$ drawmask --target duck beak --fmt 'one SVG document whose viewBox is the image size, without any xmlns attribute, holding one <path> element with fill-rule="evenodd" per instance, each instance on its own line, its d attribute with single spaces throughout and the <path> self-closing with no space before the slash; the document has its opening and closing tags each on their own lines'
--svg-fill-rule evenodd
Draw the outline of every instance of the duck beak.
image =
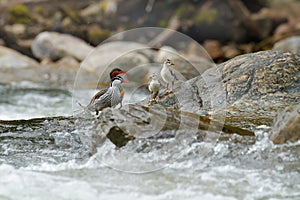
<svg viewBox="0 0 300 200">
<path fill-rule="evenodd" d="M 128 80 L 124 79 L 123 78 L 122 83 L 125 83 L 130 82 Z"/>
</svg>

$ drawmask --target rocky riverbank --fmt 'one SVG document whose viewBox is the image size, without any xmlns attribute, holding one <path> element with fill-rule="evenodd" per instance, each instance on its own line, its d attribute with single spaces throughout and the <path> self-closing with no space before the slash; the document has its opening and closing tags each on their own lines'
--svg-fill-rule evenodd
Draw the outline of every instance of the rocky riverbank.
<svg viewBox="0 0 300 200">
<path fill-rule="evenodd" d="M 93 135 L 100 134 L 102 139 L 107 136 L 118 146 L 122 146 L 130 140 L 145 134 L 154 135 L 163 131 L 200 131 L 198 136 L 210 134 L 214 134 L 219 131 L 225 133 L 234 133 L 242 135 L 252 135 L 257 126 L 262 125 L 272 126 L 274 120 L 274 128 L 269 134 L 274 143 L 281 143 L 289 141 L 297 141 L 299 137 L 299 124 L 297 119 L 299 114 L 293 107 L 299 105 L 300 94 L 299 87 L 300 74 L 299 55 L 293 53 L 269 50 L 238 56 L 215 67 L 211 67 L 200 75 L 186 81 L 181 81 L 175 84 L 176 88 L 173 94 L 165 94 L 162 89 L 159 95 L 160 99 L 157 105 L 148 106 L 147 101 L 137 104 L 126 106 L 122 110 L 108 109 L 104 110 L 98 120 L 91 116 L 91 120 L 97 120 L 90 130 Z M 74 81 L 79 67 L 78 60 L 69 56 L 57 62 L 53 67 L 49 63 L 42 66 L 36 66 L 36 62 L 30 61 L 27 66 L 2 67 L 3 74 L 2 82 L 6 83 L 25 80 L 35 82 L 53 84 L 63 83 L 59 87 L 70 87 Z M 86 74 L 80 74 L 83 83 L 96 81 L 97 77 L 90 71 L 86 70 Z M 73 67 L 67 67 L 71 62 L 75 63 Z M 283 111 L 288 107 L 292 113 Z M 60 67 L 54 67 L 58 62 Z M 15 56 L 21 56 L 18 54 L 11 54 Z M 276 117 L 279 112 L 280 116 Z"/>
<path fill-rule="evenodd" d="M 109 29 L 119 31 L 125 29 L 108 24 L 102 23 L 111 17 L 111 22 L 119 20 L 131 26 L 141 23 L 157 25 L 146 15 L 139 13 L 140 19 L 133 21 L 131 16 L 124 17 L 121 13 L 129 8 L 142 7 L 142 3 L 132 4 L 122 7 L 124 1 L 78 1 L 73 5 L 74 11 L 60 6 L 69 5 L 71 1 L 65 1 L 62 5 L 54 0 L 53 7 L 45 11 L 44 4 L 48 1 L 30 1 L 22 6 L 12 1 L 1 8 L 7 20 L 4 27 L 0 29 L 2 39 L 0 49 L 0 83 L 5 84 L 26 81 L 72 90 L 103 87 L 109 81 L 106 74 L 115 66 L 120 66 L 128 72 L 128 79 L 134 84 L 125 86 L 128 91 L 144 89 L 150 73 L 159 71 L 163 60 L 168 57 L 175 61 L 177 73 L 181 76 L 173 93 L 168 95 L 161 91 L 159 103 L 149 106 L 147 100 L 141 103 L 128 105 L 121 110 L 105 109 L 98 118 L 88 116 L 95 122 L 90 130 L 91 136 L 99 135 L 102 139 L 107 137 L 118 146 L 124 145 L 129 141 L 144 134 L 153 135 L 153 131 L 161 137 L 161 132 L 196 131 L 201 139 L 220 132 L 224 134 L 233 133 L 253 136 L 257 127 L 261 125 L 274 126 L 268 133 L 273 143 L 282 143 L 299 140 L 299 114 L 298 109 L 300 93 L 300 58 L 299 54 L 300 41 L 299 36 L 289 37 L 297 34 L 299 30 L 295 18 L 287 18 L 283 12 L 278 16 L 271 15 L 276 8 L 275 4 L 265 10 L 248 5 L 233 3 L 238 1 L 223 1 L 218 5 L 205 0 L 202 4 L 181 4 L 179 0 L 174 3 L 179 8 L 174 12 L 167 15 L 180 24 L 172 28 L 190 35 L 203 44 L 209 56 L 205 55 L 191 43 L 175 46 L 163 46 L 159 43 L 161 36 L 155 38 L 152 32 L 147 31 L 143 34 L 135 35 L 130 32 L 121 39 L 114 38 L 97 47 L 94 46 L 111 34 L 105 31 Z M 227 29 L 239 34 L 228 34 L 222 40 L 218 34 L 206 41 L 202 37 L 211 36 L 211 26 L 222 28 L 221 9 L 233 10 L 228 18 L 232 18 L 237 14 L 249 17 L 238 19 L 239 23 L 244 23 L 243 32 L 240 27 L 229 23 Z M 199 9 L 203 15 L 199 15 L 192 24 L 186 23 L 193 17 L 184 11 L 186 6 L 196 13 Z M 206 28 L 203 36 L 195 38 L 196 28 Z M 261 23 L 265 25 L 257 36 L 257 26 Z M 61 8 L 52 15 L 50 10 L 56 7 Z M 161 25 L 169 26 L 173 23 L 160 21 Z M 254 45 L 246 40 L 250 38 L 258 42 Z M 148 14 L 153 15 L 157 11 L 149 9 Z M 239 13 L 239 8 L 247 8 L 244 13 Z M 163 6 L 158 1 L 154 6 Z M 114 5 L 118 8 L 118 12 L 114 11 Z M 220 63 L 215 65 L 212 60 Z M 37 22 L 39 25 L 33 29 Z M 265 4 L 259 4 L 262 8 Z M 100 28 L 99 24 L 105 28 Z"/>
</svg>

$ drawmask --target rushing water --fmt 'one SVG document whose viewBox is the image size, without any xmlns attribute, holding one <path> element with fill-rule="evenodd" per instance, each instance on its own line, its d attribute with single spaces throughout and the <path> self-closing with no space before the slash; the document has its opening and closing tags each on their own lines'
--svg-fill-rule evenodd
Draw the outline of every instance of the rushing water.
<svg viewBox="0 0 300 200">
<path fill-rule="evenodd" d="M 234 135 L 222 135 L 217 143 L 213 142 L 204 142 L 197 139 L 198 132 L 187 132 L 180 139 L 180 145 L 175 145 L 176 137 L 171 137 L 179 133 L 160 133 L 172 135 L 170 137 L 154 140 L 139 138 L 118 150 L 108 139 L 97 148 L 97 153 L 90 157 L 88 145 L 83 141 L 82 132 L 79 128 L 70 126 L 67 120 L 60 120 L 61 129 L 52 129 L 51 118 L 41 118 L 28 126 L 25 121 L 0 122 L 0 199 L 95 199 L 216 199 L 300 199 L 300 142 L 291 144 L 279 145 L 273 145 L 266 136 L 270 128 L 266 126 L 257 127 L 255 137 Z M 23 84 L 1 86 L 0 119 L 24 119 L 62 115 L 69 115 L 72 97 L 69 91 L 58 89 L 48 89 L 37 85 Z"/>
</svg>

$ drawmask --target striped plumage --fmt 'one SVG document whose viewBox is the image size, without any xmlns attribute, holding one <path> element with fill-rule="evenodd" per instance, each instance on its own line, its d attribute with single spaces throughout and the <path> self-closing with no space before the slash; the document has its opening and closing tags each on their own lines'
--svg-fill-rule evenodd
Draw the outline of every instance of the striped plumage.
<svg viewBox="0 0 300 200">
<path fill-rule="evenodd" d="M 102 89 L 96 93 L 90 101 L 88 105 L 87 106 L 88 110 L 93 111 L 91 112 L 96 111 L 96 114 L 98 114 L 98 111 L 95 110 L 95 105 L 94 107 L 95 102 L 99 100 L 101 96 L 105 94 L 109 88 L 105 88 L 103 89 Z M 111 83 L 112 83 L 113 78 L 117 77 L 115 76 L 126 74 L 126 72 L 118 68 L 115 68 L 111 70 L 109 74 L 110 75 Z M 121 95 L 123 99 L 124 92 L 123 90 L 123 95 Z"/>
<path fill-rule="evenodd" d="M 126 81 L 120 76 L 117 76 L 113 78 L 110 86 L 105 93 L 100 96 L 97 100 L 95 100 L 94 104 L 91 105 L 87 108 L 92 111 L 96 111 L 96 115 L 103 109 L 109 107 L 114 107 L 121 103 L 123 98 L 124 92 L 124 90 L 121 84 Z"/>
</svg>

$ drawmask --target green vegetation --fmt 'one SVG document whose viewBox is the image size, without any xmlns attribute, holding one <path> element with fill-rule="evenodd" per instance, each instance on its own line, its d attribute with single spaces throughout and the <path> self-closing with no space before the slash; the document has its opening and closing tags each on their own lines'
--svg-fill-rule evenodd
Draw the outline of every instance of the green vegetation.
<svg viewBox="0 0 300 200">
<path fill-rule="evenodd" d="M 168 21 L 166 20 L 160 20 L 159 22 L 159 26 L 163 28 L 166 28 L 168 25 Z"/>
<path fill-rule="evenodd" d="M 42 16 L 44 16 L 44 10 L 42 6 L 36 6 L 34 10 L 35 10 L 36 13 Z"/>
<path fill-rule="evenodd" d="M 9 22 L 13 24 L 17 23 L 18 24 L 29 24 L 31 20 L 29 9 L 24 5 L 20 4 L 16 5 L 15 5 L 11 7 L 10 6 L 8 17 Z"/>
<path fill-rule="evenodd" d="M 63 9 L 64 14 L 70 18 L 73 22 L 77 24 L 81 24 L 81 20 L 80 17 L 76 11 L 70 8 L 66 7 L 64 8 Z"/>
<path fill-rule="evenodd" d="M 104 12 L 106 11 L 110 0 L 105 0 L 99 3 L 99 5 L 100 9 L 102 13 L 106 13 Z"/>
<path fill-rule="evenodd" d="M 200 10 L 197 14 L 194 19 L 196 24 L 212 24 L 216 19 L 218 13 L 216 9 L 210 9 L 208 10 L 202 10 L 202 11 Z"/>
<path fill-rule="evenodd" d="M 190 13 L 189 5 L 185 3 L 181 5 L 180 6 L 180 7 L 176 9 L 175 14 L 175 16 L 177 16 L 181 18 L 181 17 L 186 18 L 184 17 L 188 17 L 188 16 L 191 12 Z"/>
<path fill-rule="evenodd" d="M 96 25 L 93 25 L 88 28 L 87 37 L 90 42 L 96 45 L 98 44 L 109 37 L 111 34 L 111 32 L 109 30 L 103 29 Z"/>
</svg>

